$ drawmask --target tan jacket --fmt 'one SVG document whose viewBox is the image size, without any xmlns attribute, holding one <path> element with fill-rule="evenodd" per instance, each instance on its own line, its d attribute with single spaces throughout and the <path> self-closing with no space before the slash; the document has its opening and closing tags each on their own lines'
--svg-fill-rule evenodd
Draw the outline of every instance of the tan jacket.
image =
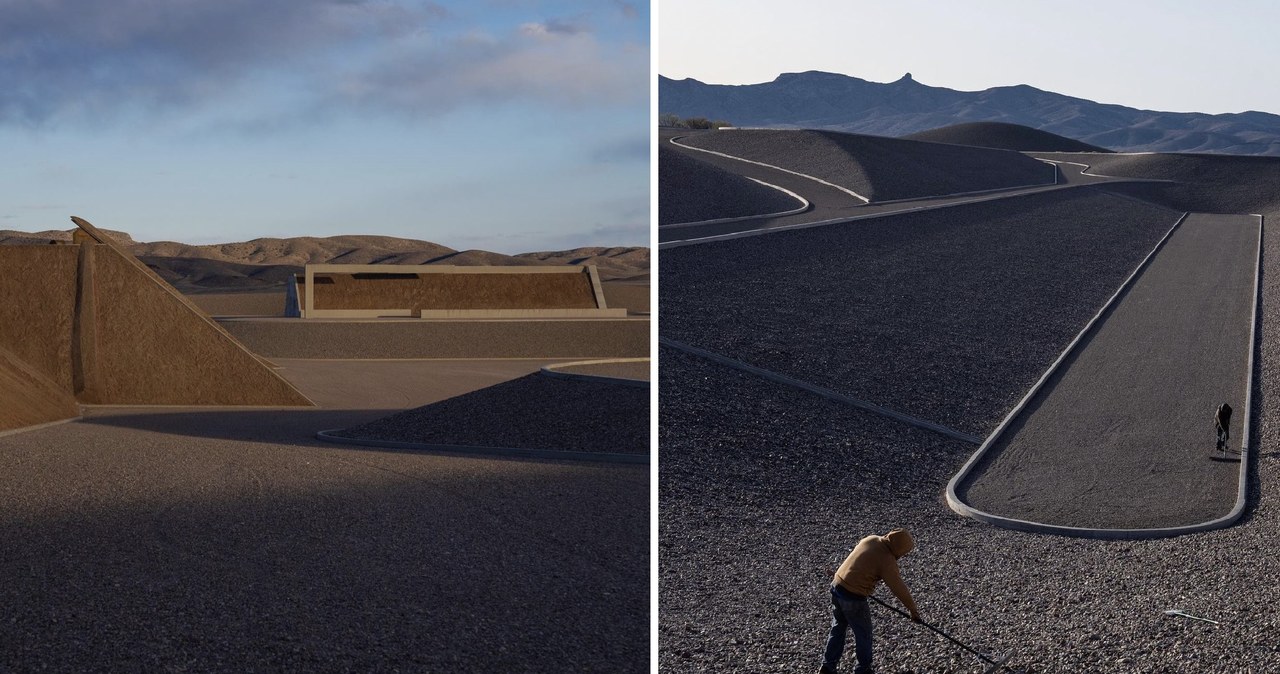
<svg viewBox="0 0 1280 674">
<path fill-rule="evenodd" d="M 895 529 L 886 536 L 871 535 L 861 540 L 844 561 L 834 576 L 833 583 L 838 584 L 846 590 L 862 596 L 872 595 L 878 582 L 882 580 L 889 589 L 913 615 L 918 611 L 909 590 L 901 578 L 897 560 L 914 549 L 914 542 L 907 530 Z"/>
</svg>

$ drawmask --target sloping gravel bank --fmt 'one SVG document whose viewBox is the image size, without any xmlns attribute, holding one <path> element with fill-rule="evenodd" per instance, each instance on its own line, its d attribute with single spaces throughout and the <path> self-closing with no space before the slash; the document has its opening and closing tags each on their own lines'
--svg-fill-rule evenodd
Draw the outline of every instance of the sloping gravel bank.
<svg viewBox="0 0 1280 674">
<path fill-rule="evenodd" d="M 436 403 L 403 412 L 368 423 L 329 433 L 340 437 L 414 443 L 484 447 L 549 449 L 591 452 L 649 454 L 649 389 L 604 382 L 560 379 L 533 373 L 523 377 Z"/>
<path fill-rule="evenodd" d="M 1089 172 L 1111 176 L 1178 181 L 1174 184 L 1116 184 L 1108 189 L 1165 204 L 1180 210 L 1216 213 L 1280 213 L 1280 157 L 1270 157 L 1188 154 L 1038 154 L 1047 158 L 1089 164 Z"/>
<path fill-rule="evenodd" d="M 660 291 L 662 335 L 968 433 L 985 436 L 1026 391 L 1179 217 L 1179 213 L 1085 188 L 663 251 Z"/>
<path fill-rule="evenodd" d="M 813 176 L 854 191 L 874 202 L 1021 186 L 1054 183 L 1055 171 L 1044 163 L 1016 152 L 827 131 L 723 130 L 688 137 L 678 142 L 692 146 L 761 162 Z"/>
<path fill-rule="evenodd" d="M 1064 152 L 1097 152 L 1108 153 L 1112 151 L 1077 140 L 1023 125 L 998 122 L 971 122 L 952 125 L 906 135 L 904 139 L 1019 151 Z"/>
<path fill-rule="evenodd" d="M 782 192 L 696 159 L 662 144 L 659 148 L 659 226 L 663 225 L 777 213 L 799 208 L 803 203 Z"/>
</svg>

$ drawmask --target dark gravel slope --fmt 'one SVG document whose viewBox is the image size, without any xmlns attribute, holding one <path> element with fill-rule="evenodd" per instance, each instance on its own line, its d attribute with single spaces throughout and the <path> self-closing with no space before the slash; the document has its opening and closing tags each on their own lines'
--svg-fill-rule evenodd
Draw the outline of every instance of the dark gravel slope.
<svg viewBox="0 0 1280 674">
<path fill-rule="evenodd" d="M 1175 222 L 1179 213 L 1085 188 L 663 251 L 660 289 L 661 333 L 665 336 L 976 435 L 990 431 Z"/>
<path fill-rule="evenodd" d="M 817 669 L 829 618 L 828 584 L 835 567 L 859 537 L 903 525 L 913 531 L 919 546 L 901 565 L 925 618 L 986 653 L 1017 651 L 1010 664 L 1033 674 L 1091 672 L 1263 672 L 1280 666 L 1280 611 L 1273 599 L 1275 578 L 1280 577 L 1280 511 L 1275 508 L 1280 455 L 1267 449 L 1280 442 L 1274 384 L 1280 347 L 1276 280 L 1267 288 L 1255 433 L 1262 451 L 1250 497 L 1257 506 L 1244 524 L 1227 530 L 1155 541 L 1107 542 L 1027 534 L 985 526 L 951 513 L 941 499 L 946 482 L 968 456 L 968 447 L 667 349 L 661 349 L 659 412 L 659 609 L 659 667 L 670 672 L 811 672 Z M 875 606 L 878 672 L 978 672 L 979 661 L 930 633 Z M 1222 622 L 1218 626 L 1162 615 L 1175 607 Z M 1280 243 L 1272 236 L 1268 252 L 1280 255 Z"/>
<path fill-rule="evenodd" d="M 524 377 L 332 433 L 339 437 L 431 444 L 511 448 L 530 448 L 598 452 L 647 454 L 649 450 L 649 389 L 613 383 L 556 378 L 535 373 Z"/>
<path fill-rule="evenodd" d="M 663 144 L 659 146 L 659 225 L 768 214 L 789 211 L 802 206 L 801 202 L 779 191 L 696 159 Z"/>
<path fill-rule="evenodd" d="M 770 164 L 816 177 L 852 190 L 874 202 L 1039 184 L 1054 183 L 1054 171 L 1043 163 L 1016 152 L 824 131 L 728 130 L 688 137 L 680 142 L 693 146 Z"/>
<path fill-rule="evenodd" d="M 906 135 L 903 139 L 1018 151 L 1067 152 L 1112 152 L 1110 150 L 1085 143 L 1081 141 L 1022 125 L 999 122 L 972 122 L 952 125 Z"/>
<path fill-rule="evenodd" d="M 1255 213 L 1280 215 L 1280 157 L 1231 156 L 1195 154 L 1127 154 L 1102 155 L 1046 154 L 1040 156 L 1089 164 L 1092 173 L 1118 177 L 1145 178 L 1176 181 L 1176 184 L 1116 184 L 1108 189 L 1168 205 L 1181 210 L 1218 213 Z"/>
</svg>

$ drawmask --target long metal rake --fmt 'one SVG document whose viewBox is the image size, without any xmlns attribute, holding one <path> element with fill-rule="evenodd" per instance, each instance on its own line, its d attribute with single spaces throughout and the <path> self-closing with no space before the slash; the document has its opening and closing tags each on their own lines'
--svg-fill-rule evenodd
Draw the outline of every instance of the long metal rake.
<svg viewBox="0 0 1280 674">
<path fill-rule="evenodd" d="M 998 658 L 994 659 L 978 651 L 948 634 L 939 628 L 929 623 L 921 621 L 920 624 L 976 656 L 989 666 L 984 670 L 984 674 L 990 674 L 1008 665 L 1006 664 L 1013 654 L 1012 650 Z M 871 595 L 869 598 L 884 607 L 906 618 L 912 618 L 909 614 Z"/>
</svg>

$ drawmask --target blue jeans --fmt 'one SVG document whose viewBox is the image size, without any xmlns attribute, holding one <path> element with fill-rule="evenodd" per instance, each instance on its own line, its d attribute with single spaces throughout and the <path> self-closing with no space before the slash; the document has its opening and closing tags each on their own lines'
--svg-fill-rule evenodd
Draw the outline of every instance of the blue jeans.
<svg viewBox="0 0 1280 674">
<path fill-rule="evenodd" d="M 869 603 L 865 598 L 858 598 L 836 585 L 831 588 L 833 617 L 824 655 L 824 665 L 834 670 L 843 652 L 847 628 L 852 628 L 855 640 L 855 651 L 858 664 L 855 674 L 872 671 L 872 627 Z"/>
</svg>

